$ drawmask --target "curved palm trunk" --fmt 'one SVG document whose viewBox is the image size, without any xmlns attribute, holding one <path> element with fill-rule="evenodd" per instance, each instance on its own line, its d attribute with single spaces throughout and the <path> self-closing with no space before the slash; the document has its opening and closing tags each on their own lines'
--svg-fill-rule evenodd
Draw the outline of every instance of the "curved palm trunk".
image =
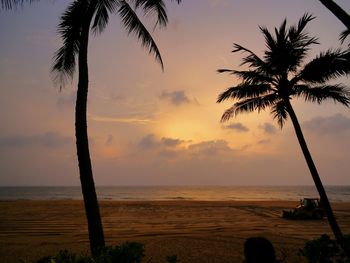
<svg viewBox="0 0 350 263">
<path fill-rule="evenodd" d="M 348 258 L 350 256 L 349 252 L 344 248 L 343 235 L 340 229 L 335 217 L 328 198 L 323 185 L 320 178 L 317 170 L 310 153 L 308 148 L 300 126 L 299 122 L 291 104 L 289 100 L 285 100 L 286 104 L 288 113 L 291 118 L 295 131 L 297 137 L 308 166 L 314 182 L 318 192 L 320 196 L 320 199 L 325 211 L 331 228 L 337 241 L 341 246 L 346 253 Z"/>
<path fill-rule="evenodd" d="M 337 4 L 332 0 L 319 0 L 322 4 L 334 14 L 350 31 L 350 15 L 346 12 Z"/>
<path fill-rule="evenodd" d="M 87 130 L 87 106 L 88 84 L 88 68 L 87 57 L 88 49 L 89 31 L 90 23 L 87 23 L 82 30 L 80 43 L 79 56 L 79 78 L 77 96 L 75 117 L 76 139 L 77 152 L 80 174 L 80 178 L 88 226 L 91 253 L 95 256 L 99 249 L 105 245 L 104 236 L 100 214 L 94 182 L 90 157 Z"/>
</svg>

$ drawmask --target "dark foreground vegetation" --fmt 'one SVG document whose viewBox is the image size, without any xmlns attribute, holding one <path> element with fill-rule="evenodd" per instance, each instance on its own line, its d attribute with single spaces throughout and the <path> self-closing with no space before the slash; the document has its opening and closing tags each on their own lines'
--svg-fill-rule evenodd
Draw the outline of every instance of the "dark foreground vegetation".
<svg viewBox="0 0 350 263">
<path fill-rule="evenodd" d="M 140 263 L 144 262 L 145 250 L 143 244 L 135 242 L 127 242 L 117 246 L 108 246 L 101 249 L 97 255 L 93 256 L 86 254 L 77 255 L 66 250 L 62 250 L 56 255 L 43 257 L 35 261 L 34 263 Z M 299 255 L 305 259 L 310 263 L 350 263 L 341 247 L 337 244 L 336 240 L 331 239 L 328 235 L 324 234 L 320 238 L 312 240 L 306 242 L 304 248 L 299 250 Z M 176 263 L 181 262 L 176 255 L 166 256 L 166 262 L 171 263 Z M 346 235 L 344 239 L 347 249 L 350 249 L 350 235 Z M 276 260 L 276 262 L 288 262 L 288 258 L 286 257 L 282 259 Z M 250 258 L 246 256 L 245 262 L 249 263 Z M 261 240 L 265 238 L 257 238 Z M 153 262 L 150 260 L 146 262 Z"/>
<path fill-rule="evenodd" d="M 67 250 L 60 251 L 57 255 L 53 256 L 42 257 L 34 263 L 139 263 L 143 262 L 144 256 L 144 245 L 140 243 L 134 242 L 127 242 L 117 246 L 107 246 L 102 248 L 97 254 L 93 256 L 89 255 L 79 255 L 72 253 Z M 175 254 L 166 258 L 168 263 L 175 263 L 180 262 Z"/>
</svg>

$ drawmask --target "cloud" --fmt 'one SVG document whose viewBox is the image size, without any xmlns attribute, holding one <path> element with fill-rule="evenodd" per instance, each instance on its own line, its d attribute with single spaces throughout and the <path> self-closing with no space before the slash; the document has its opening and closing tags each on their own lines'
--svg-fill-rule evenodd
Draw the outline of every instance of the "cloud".
<svg viewBox="0 0 350 263">
<path fill-rule="evenodd" d="M 321 135 L 338 134 L 343 132 L 350 131 L 350 118 L 344 116 L 344 115 L 340 114 L 336 114 L 331 116 L 325 117 L 317 117 L 303 123 L 304 128 L 316 134 Z"/>
<path fill-rule="evenodd" d="M 219 157 L 223 154 L 231 153 L 234 151 L 229 145 L 227 141 L 223 140 L 219 140 L 203 141 L 196 143 L 191 143 L 191 141 L 187 141 L 179 139 L 168 138 L 162 137 L 164 138 L 159 139 L 153 134 L 148 134 L 139 141 L 137 145 L 138 149 L 145 150 L 160 156 L 165 157 L 170 157 L 181 156 L 181 158 L 189 159 L 198 158 L 215 158 Z"/>
<path fill-rule="evenodd" d="M 171 91 L 173 92 L 163 91 L 162 94 L 158 97 L 162 100 L 166 100 L 170 102 L 172 104 L 178 106 L 183 104 L 187 104 L 191 102 L 191 101 L 185 93 L 185 91 L 181 90 L 177 90 L 179 91 Z"/>
<path fill-rule="evenodd" d="M 275 134 L 277 130 L 275 126 L 269 123 L 266 122 L 264 123 L 260 125 L 259 124 L 259 128 L 263 130 L 265 133 L 270 134 Z"/>
<path fill-rule="evenodd" d="M 29 136 L 23 135 L 17 135 L 5 137 L 0 137 L 0 147 L 19 147 L 40 146 L 44 146 L 50 148 L 56 148 L 62 146 L 66 144 L 72 143 L 73 139 L 72 138 L 63 136 L 56 132 L 46 132 L 46 133 L 38 135 L 33 135 Z"/>
<path fill-rule="evenodd" d="M 161 140 L 161 142 L 164 146 L 169 147 L 175 147 L 183 143 L 184 141 L 185 140 L 175 139 L 163 137 Z"/>
<path fill-rule="evenodd" d="M 142 149 L 148 150 L 157 148 L 159 145 L 159 143 L 156 138 L 154 134 L 148 134 L 148 135 L 142 138 L 138 144 L 138 146 Z"/>
<path fill-rule="evenodd" d="M 226 129 L 230 129 L 240 132 L 248 132 L 249 130 L 249 128 L 248 128 L 241 123 L 235 123 L 231 124 L 227 126 L 225 126 Z"/>
<path fill-rule="evenodd" d="M 89 114 L 89 118 L 94 121 L 102 122 L 117 123 L 124 123 L 145 124 L 152 123 L 155 121 L 149 118 L 137 117 L 121 117 L 123 118 L 102 116 L 99 115 Z"/>
<path fill-rule="evenodd" d="M 185 142 L 183 140 L 170 138 L 164 137 L 159 140 L 159 139 L 155 138 L 157 137 L 153 134 L 148 134 L 139 141 L 138 146 L 142 149 L 148 150 L 152 149 L 165 148 L 175 148 Z"/>
<path fill-rule="evenodd" d="M 213 140 L 211 141 L 203 141 L 199 143 L 193 144 L 188 147 L 188 150 L 193 153 L 197 155 L 203 155 L 212 157 L 224 153 L 228 153 L 233 151 L 233 149 L 229 146 L 227 141 L 223 140 Z"/>
</svg>

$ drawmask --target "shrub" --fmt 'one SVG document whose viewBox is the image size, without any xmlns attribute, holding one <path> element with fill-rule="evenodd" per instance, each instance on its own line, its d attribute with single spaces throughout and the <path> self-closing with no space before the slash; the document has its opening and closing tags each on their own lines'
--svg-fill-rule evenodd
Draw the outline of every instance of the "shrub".
<svg viewBox="0 0 350 263">
<path fill-rule="evenodd" d="M 300 250 L 300 254 L 305 257 L 306 257 L 309 263 L 350 263 L 346 257 L 344 253 L 340 248 L 335 240 L 332 240 L 329 236 L 324 234 L 318 239 L 312 240 L 306 242 L 304 248 Z M 348 236 L 344 236 L 344 240 L 346 247 L 350 248 L 350 235 L 346 235 Z"/>
<path fill-rule="evenodd" d="M 177 255 L 173 255 L 171 256 L 167 256 L 167 258 L 166 259 L 168 263 L 177 263 L 181 261 L 178 259 Z"/>
<path fill-rule="evenodd" d="M 46 257 L 41 258 L 34 263 L 141 263 L 144 256 L 144 248 L 143 244 L 134 242 L 126 242 L 119 246 L 112 247 L 112 246 L 102 248 L 97 257 L 92 258 L 91 256 L 80 256 L 73 253 L 70 253 L 66 250 L 60 251 L 56 256 Z"/>
</svg>

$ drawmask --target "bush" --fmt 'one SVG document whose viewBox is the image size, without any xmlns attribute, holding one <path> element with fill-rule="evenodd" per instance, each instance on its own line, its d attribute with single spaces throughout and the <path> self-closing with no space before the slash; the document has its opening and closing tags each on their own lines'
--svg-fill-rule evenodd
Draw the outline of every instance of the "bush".
<svg viewBox="0 0 350 263">
<path fill-rule="evenodd" d="M 167 256 L 167 258 L 166 259 L 168 263 L 177 263 L 181 261 L 178 259 L 177 255 L 173 255 L 171 256 Z"/>
<path fill-rule="evenodd" d="M 70 253 L 66 250 L 60 251 L 56 256 L 48 257 L 44 257 L 34 262 L 37 263 L 141 263 L 144 256 L 144 248 L 143 244 L 134 242 L 127 242 L 119 246 L 111 247 L 112 246 L 103 248 L 97 256 L 93 258 L 90 256 L 79 256 L 75 254 Z"/>
<path fill-rule="evenodd" d="M 300 254 L 308 259 L 308 263 L 350 263 L 342 250 L 338 245 L 336 241 L 331 239 L 328 235 L 323 235 L 318 239 L 312 240 L 306 242 L 304 248 L 300 250 Z M 344 236 L 344 242 L 346 247 L 349 248 L 350 242 L 350 235 L 346 235 L 348 236 Z"/>
</svg>

